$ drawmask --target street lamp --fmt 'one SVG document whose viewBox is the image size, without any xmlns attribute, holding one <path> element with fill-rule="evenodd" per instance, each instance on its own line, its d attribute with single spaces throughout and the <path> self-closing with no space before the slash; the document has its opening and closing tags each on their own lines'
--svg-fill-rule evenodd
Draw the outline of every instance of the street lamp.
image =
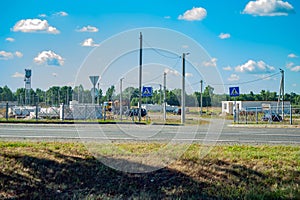
<svg viewBox="0 0 300 200">
<path fill-rule="evenodd" d="M 122 97 L 122 82 L 124 78 L 121 78 L 120 81 L 120 106 L 119 104 L 120 108 L 120 120 L 122 121 L 123 108 L 122 105 L 123 107 L 122 100 L 123 102 Z"/>
<path fill-rule="evenodd" d="M 183 53 L 182 58 L 182 88 L 181 92 L 182 90 L 181 99 L 181 123 L 184 124 L 185 122 L 185 56 L 191 54 L 189 53 Z"/>
</svg>

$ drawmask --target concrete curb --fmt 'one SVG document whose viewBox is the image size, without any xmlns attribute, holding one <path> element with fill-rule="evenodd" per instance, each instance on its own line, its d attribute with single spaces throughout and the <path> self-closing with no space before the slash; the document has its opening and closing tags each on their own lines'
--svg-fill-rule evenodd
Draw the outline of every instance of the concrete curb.
<svg viewBox="0 0 300 200">
<path fill-rule="evenodd" d="M 226 126 L 234 128 L 300 128 L 300 125 L 287 125 L 271 124 L 229 124 Z"/>
</svg>

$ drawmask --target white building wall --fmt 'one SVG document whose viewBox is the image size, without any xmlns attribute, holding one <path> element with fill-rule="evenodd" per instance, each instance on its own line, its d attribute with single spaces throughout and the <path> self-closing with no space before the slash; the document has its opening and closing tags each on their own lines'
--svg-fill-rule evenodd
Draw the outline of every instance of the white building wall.
<svg viewBox="0 0 300 200">
<path fill-rule="evenodd" d="M 251 108 L 260 108 L 264 107 L 268 105 L 272 108 L 277 107 L 278 103 L 277 101 L 236 101 L 236 105 L 238 110 L 245 110 Z M 222 113 L 231 114 L 233 114 L 234 110 L 234 105 L 235 101 L 222 101 Z M 285 111 L 289 109 L 290 103 L 289 101 L 285 101 L 284 104 L 285 108 L 284 109 Z M 281 108 L 281 104 L 280 103 L 279 108 Z"/>
</svg>

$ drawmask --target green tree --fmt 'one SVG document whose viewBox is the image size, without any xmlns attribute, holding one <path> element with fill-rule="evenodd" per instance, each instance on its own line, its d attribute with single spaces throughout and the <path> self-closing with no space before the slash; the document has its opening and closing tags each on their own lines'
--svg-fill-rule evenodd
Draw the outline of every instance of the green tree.
<svg viewBox="0 0 300 200">
<path fill-rule="evenodd" d="M 16 96 L 19 105 L 24 105 L 25 103 L 25 88 L 18 88 L 15 93 L 15 98 Z"/>
<path fill-rule="evenodd" d="M 207 86 L 206 87 L 203 93 L 203 106 L 211 106 L 212 104 L 212 100 L 214 93 L 213 95 L 214 89 L 214 88 L 209 85 Z"/>
<path fill-rule="evenodd" d="M 3 101 L 14 101 L 14 97 L 13 92 L 9 89 L 7 85 L 5 85 L 2 89 L 1 87 L 0 100 Z"/>
<path fill-rule="evenodd" d="M 106 93 L 105 97 L 106 95 L 106 100 L 108 101 L 112 101 L 113 100 L 113 96 L 115 91 L 115 87 L 112 85 L 111 87 L 107 89 Z"/>
</svg>

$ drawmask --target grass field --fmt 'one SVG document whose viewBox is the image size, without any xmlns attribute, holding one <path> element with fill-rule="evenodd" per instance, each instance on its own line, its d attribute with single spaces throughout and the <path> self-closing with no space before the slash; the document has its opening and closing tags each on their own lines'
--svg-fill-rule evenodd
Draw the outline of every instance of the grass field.
<svg viewBox="0 0 300 200">
<path fill-rule="evenodd" d="M 157 171 L 145 174 L 126 173 L 112 169 L 104 165 L 92 156 L 81 143 L 35 142 L 4 142 L 0 143 L 0 199 L 300 199 L 300 146 L 215 146 L 207 156 L 200 158 L 199 153 L 202 147 L 195 143 L 175 162 Z M 141 154 L 156 150 L 165 144 L 159 143 L 114 143 L 127 151 L 137 152 Z M 123 159 L 121 155 L 116 154 L 110 155 L 106 154 L 106 158 L 114 160 Z"/>
</svg>

